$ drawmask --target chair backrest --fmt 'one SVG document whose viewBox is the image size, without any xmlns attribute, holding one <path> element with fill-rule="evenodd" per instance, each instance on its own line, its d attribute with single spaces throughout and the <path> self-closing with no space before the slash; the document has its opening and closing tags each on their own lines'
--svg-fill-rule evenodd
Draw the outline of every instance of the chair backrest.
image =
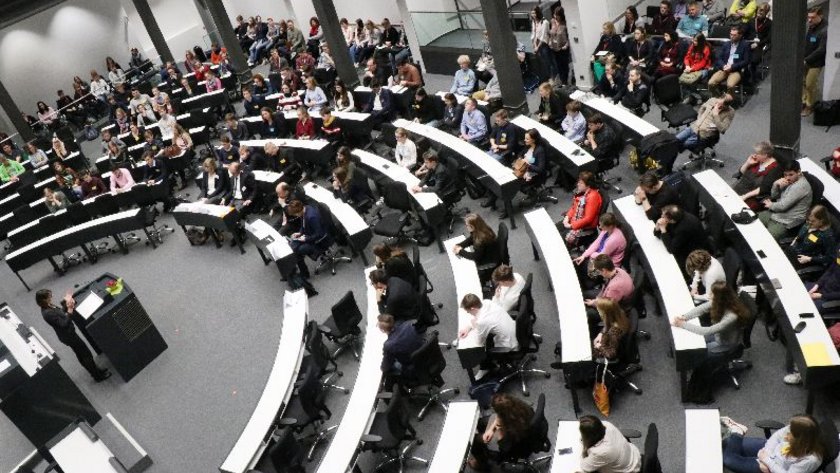
<svg viewBox="0 0 840 473">
<path fill-rule="evenodd" d="M 420 348 L 411 354 L 411 363 L 413 367 L 414 376 L 418 384 L 422 385 L 435 384 L 440 386 L 444 383 L 440 375 L 446 367 L 446 361 L 438 343 L 438 334 L 435 330 Z"/>
<path fill-rule="evenodd" d="M 358 326 L 361 322 L 363 317 L 352 291 L 348 291 L 331 309 L 331 313 L 337 327 L 341 333 L 334 336 L 340 337 L 346 334 L 361 332 Z"/>
<path fill-rule="evenodd" d="M 59 214 L 53 214 L 43 217 L 40 222 L 40 226 L 43 234 L 50 235 L 58 232 L 70 226 L 70 218 L 66 212 Z"/>
<path fill-rule="evenodd" d="M 324 403 L 324 388 L 320 379 L 321 371 L 317 365 L 313 364 L 309 366 L 304 378 L 303 382 L 298 389 L 298 395 L 304 412 L 314 421 L 326 418 L 325 412 L 328 412 Z"/>
<path fill-rule="evenodd" d="M 641 473 L 662 473 L 662 470 L 660 462 L 658 458 L 658 446 L 659 442 L 658 429 L 655 423 L 651 423 L 648 427 L 647 434 L 645 439 L 643 463 Z"/>
<path fill-rule="evenodd" d="M 728 247 L 724 252 L 722 264 L 727 283 L 732 290 L 737 290 L 738 281 L 742 270 L 743 264 L 742 260 L 738 252 L 733 247 Z"/>
<path fill-rule="evenodd" d="M 406 437 L 406 433 L 410 428 L 410 424 L 409 420 L 410 414 L 406 401 L 401 395 L 401 389 L 397 387 L 393 391 L 393 395 L 386 409 L 385 414 L 387 422 L 387 428 L 392 437 L 398 439 L 402 439 Z"/>
<path fill-rule="evenodd" d="M 749 310 L 751 317 L 743 327 L 742 340 L 742 345 L 746 348 L 751 347 L 751 334 L 758 317 L 758 307 L 753 297 L 747 291 L 740 291 L 738 296 L 741 301 Z"/>
<path fill-rule="evenodd" d="M 802 172 L 803 175 L 807 180 L 811 187 L 812 193 L 812 199 L 811 206 L 815 205 L 821 202 L 823 196 L 824 190 L 824 186 L 822 182 L 816 177 L 807 172 Z"/>
<path fill-rule="evenodd" d="M 427 294 L 427 280 L 425 274 L 418 275 L 418 283 L 415 289 L 418 301 L 417 308 L 417 320 L 415 324 L 416 328 L 421 331 L 438 324 L 440 320 L 432 303 Z"/>
<path fill-rule="evenodd" d="M 519 301 L 519 315 L 515 321 L 516 338 L 519 346 L 519 352 L 523 354 L 535 353 L 539 350 L 539 345 L 533 330 L 534 319 L 528 315 L 533 313 L 533 309 L 532 302 L 528 296 L 520 296 Z"/>
<path fill-rule="evenodd" d="M 305 473 L 302 462 L 304 453 L 302 447 L 291 429 L 287 428 L 281 430 L 276 442 L 270 448 L 268 452 L 272 465 L 278 473 Z"/>
<path fill-rule="evenodd" d="M 654 88 L 654 98 L 657 103 L 666 106 L 670 106 L 680 102 L 682 98 L 678 74 L 671 74 L 662 77 L 656 80 Z"/>
<path fill-rule="evenodd" d="M 611 199 L 608 192 L 604 192 L 598 191 L 601 196 L 602 202 L 599 212 L 599 216 L 607 212 L 611 204 Z"/>
<path fill-rule="evenodd" d="M 544 452 L 550 450 L 551 444 L 548 434 L 548 423 L 544 413 L 545 405 L 545 396 L 542 392 L 537 399 L 536 406 L 534 410 L 534 414 L 529 425 L 528 433 L 529 435 L 529 446 L 532 453 Z"/>
<path fill-rule="evenodd" d="M 836 425 L 831 419 L 825 418 L 820 423 L 821 439 L 823 443 L 825 456 L 824 457 L 819 471 L 825 471 L 828 466 L 833 463 L 840 453 L 840 443 L 838 443 L 838 430 Z"/>
<path fill-rule="evenodd" d="M 383 189 L 385 205 L 390 208 L 407 212 L 412 210 L 411 197 L 405 183 L 398 181 L 391 181 L 384 184 Z"/>
<path fill-rule="evenodd" d="M 497 240 L 499 252 L 499 257 L 498 262 L 508 265 L 510 264 L 510 259 L 508 245 L 508 241 L 509 231 L 506 223 L 502 221 L 499 224 L 497 234 Z"/>
<path fill-rule="evenodd" d="M 321 374 L 323 374 L 332 358 L 329 350 L 323 342 L 323 336 L 316 321 L 310 321 L 307 325 L 305 336 L 306 340 L 305 346 L 311 357 L 314 363 L 321 370 Z"/>
<path fill-rule="evenodd" d="M 624 365 L 638 363 L 640 359 L 636 334 L 638 326 L 639 314 L 635 307 L 626 312 L 630 322 L 630 327 L 627 333 L 621 339 L 617 352 L 617 357 L 619 365 Z"/>
<path fill-rule="evenodd" d="M 323 243 L 318 246 L 325 247 L 331 245 L 338 235 L 332 213 L 327 205 L 321 202 L 314 202 L 319 212 L 321 223 L 328 236 Z"/>
<path fill-rule="evenodd" d="M 67 208 L 67 214 L 70 221 L 70 224 L 75 226 L 90 220 L 90 217 L 83 204 L 77 201 L 71 204 Z"/>
</svg>

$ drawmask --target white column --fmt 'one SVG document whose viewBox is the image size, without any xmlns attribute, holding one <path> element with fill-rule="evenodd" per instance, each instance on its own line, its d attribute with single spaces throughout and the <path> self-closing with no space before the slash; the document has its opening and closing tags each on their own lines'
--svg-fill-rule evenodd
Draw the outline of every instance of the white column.
<svg viewBox="0 0 840 473">
<path fill-rule="evenodd" d="M 406 0 L 397 0 L 396 2 L 399 10 L 407 40 L 409 44 L 412 56 L 415 62 L 419 61 L 421 65 L 422 73 L 426 74 L 426 65 L 421 56 L 420 46 L 412 18 Z"/>
<path fill-rule="evenodd" d="M 608 20 L 609 10 L 607 0 L 570 0 L 563 3 L 567 19 L 567 25 L 573 61 L 574 74 L 577 86 L 581 88 L 589 88 L 594 86 L 590 63 L 591 54 L 598 42 L 600 37 L 603 23 Z"/>
<path fill-rule="evenodd" d="M 840 99 L 840 0 L 830 0 L 828 9 L 830 13 L 823 19 L 828 21 L 826 64 L 823 73 L 823 100 L 831 100 Z"/>
</svg>

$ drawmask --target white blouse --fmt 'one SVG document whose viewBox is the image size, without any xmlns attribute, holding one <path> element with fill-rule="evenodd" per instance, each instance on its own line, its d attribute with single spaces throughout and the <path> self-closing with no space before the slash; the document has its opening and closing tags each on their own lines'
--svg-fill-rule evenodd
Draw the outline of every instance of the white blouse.
<svg viewBox="0 0 840 473">
<path fill-rule="evenodd" d="M 415 143 L 411 140 L 407 138 L 404 143 L 397 142 L 395 149 L 395 159 L 398 164 L 406 168 L 411 168 L 417 163 L 417 151 Z"/>
</svg>

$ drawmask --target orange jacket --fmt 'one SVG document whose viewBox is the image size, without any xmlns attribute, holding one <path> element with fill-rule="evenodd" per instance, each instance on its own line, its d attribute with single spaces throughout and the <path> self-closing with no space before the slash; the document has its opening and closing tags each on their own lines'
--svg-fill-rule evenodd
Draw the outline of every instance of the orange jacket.
<svg viewBox="0 0 840 473">
<path fill-rule="evenodd" d="M 583 194 L 574 195 L 572 203 L 566 215 L 573 230 L 580 230 L 593 229 L 597 228 L 598 220 L 602 203 L 602 198 L 597 189 L 590 188 Z M 580 199 L 586 198 L 583 215 L 581 218 L 575 218 Z"/>
</svg>

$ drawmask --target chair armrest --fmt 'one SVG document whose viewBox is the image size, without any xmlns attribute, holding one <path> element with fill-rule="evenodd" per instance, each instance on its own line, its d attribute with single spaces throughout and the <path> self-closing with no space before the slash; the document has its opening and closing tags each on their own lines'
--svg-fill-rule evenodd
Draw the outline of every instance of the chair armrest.
<svg viewBox="0 0 840 473">
<path fill-rule="evenodd" d="M 817 265 L 814 265 L 801 268 L 796 271 L 798 275 L 802 276 L 811 274 L 816 273 L 821 273 L 825 271 L 824 267 Z"/>
<path fill-rule="evenodd" d="M 784 428 L 785 424 L 774 420 L 761 420 L 755 423 L 756 427 L 761 428 L 764 432 L 766 438 L 770 437 L 773 430 L 778 430 Z"/>
<path fill-rule="evenodd" d="M 832 156 L 827 156 L 820 159 L 820 162 L 825 163 L 829 163 L 833 158 Z"/>
<path fill-rule="evenodd" d="M 627 439 L 632 439 L 641 438 L 642 434 L 640 431 L 633 429 L 620 429 L 621 434 Z"/>
<path fill-rule="evenodd" d="M 319 324 L 318 329 L 321 333 L 326 335 L 332 333 L 330 328 L 324 325 L 320 325 Z"/>
<path fill-rule="evenodd" d="M 489 351 L 488 353 L 492 355 L 502 355 L 512 353 L 516 353 L 514 352 L 516 351 L 511 348 L 507 347 L 495 347 L 490 350 Z"/>
<path fill-rule="evenodd" d="M 384 399 L 389 400 L 393 398 L 393 392 L 383 391 L 377 394 L 376 399 Z"/>
<path fill-rule="evenodd" d="M 740 171 L 736 171 L 732 176 L 731 175 L 732 179 L 736 179 L 736 180 L 741 178 L 742 177 L 742 173 Z"/>
<path fill-rule="evenodd" d="M 381 436 L 369 434 L 366 434 L 361 436 L 360 440 L 365 443 L 377 443 L 382 441 L 383 439 Z"/>
<path fill-rule="evenodd" d="M 297 419 L 291 418 L 282 418 L 277 421 L 278 426 L 292 426 L 297 424 Z"/>
</svg>

